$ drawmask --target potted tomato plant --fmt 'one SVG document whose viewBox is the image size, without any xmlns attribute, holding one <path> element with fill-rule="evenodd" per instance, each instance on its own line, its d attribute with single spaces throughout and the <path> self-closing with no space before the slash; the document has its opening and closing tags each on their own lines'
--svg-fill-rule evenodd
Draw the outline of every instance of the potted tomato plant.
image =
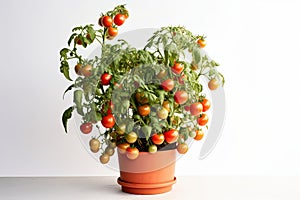
<svg viewBox="0 0 300 200">
<path fill-rule="evenodd" d="M 124 24 L 129 16 L 129 12 L 123 4 L 108 12 L 101 15 L 96 26 L 92 25 L 79 26 L 74 28 L 68 42 L 68 47 L 60 50 L 60 70 L 72 84 L 67 88 L 64 94 L 73 91 L 73 104 L 63 113 L 62 120 L 66 133 L 67 131 L 67 123 L 74 113 L 81 117 L 80 132 L 90 138 L 89 143 L 90 151 L 98 155 L 101 163 L 106 165 L 117 149 L 120 171 L 120 177 L 118 181 L 123 191 L 136 194 L 155 194 L 169 191 L 176 180 L 174 176 L 176 153 L 185 154 L 189 147 L 187 142 L 189 139 L 201 140 L 208 128 L 209 116 L 207 112 L 211 106 L 210 101 L 203 92 L 203 85 L 198 81 L 202 78 L 207 79 L 209 90 L 216 90 L 219 86 L 224 84 L 224 76 L 215 69 L 219 65 L 208 56 L 203 49 L 206 45 L 205 37 L 193 34 L 183 26 L 175 26 L 163 27 L 154 32 L 142 49 L 135 48 L 124 40 L 120 39 L 114 43 L 108 42 L 118 36 L 118 28 Z M 102 48 L 98 55 L 91 59 L 86 59 L 79 53 L 92 44 L 97 44 Z M 76 75 L 74 81 L 70 75 L 74 68 Z"/>
</svg>

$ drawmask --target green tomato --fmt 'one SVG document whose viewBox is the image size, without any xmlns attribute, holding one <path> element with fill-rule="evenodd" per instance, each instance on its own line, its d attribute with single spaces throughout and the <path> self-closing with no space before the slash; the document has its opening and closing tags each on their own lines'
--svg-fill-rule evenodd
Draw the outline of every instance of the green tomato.
<svg viewBox="0 0 300 200">
<path fill-rule="evenodd" d="M 156 153 L 157 151 L 157 146 L 155 145 L 150 145 L 148 149 L 149 153 Z"/>
</svg>

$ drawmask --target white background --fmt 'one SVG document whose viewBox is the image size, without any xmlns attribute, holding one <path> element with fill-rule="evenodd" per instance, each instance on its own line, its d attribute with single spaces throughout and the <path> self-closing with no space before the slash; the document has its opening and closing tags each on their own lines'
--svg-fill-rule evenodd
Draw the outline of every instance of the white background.
<svg viewBox="0 0 300 200">
<path fill-rule="evenodd" d="M 156 27 L 171 25 L 183 25 L 195 33 L 208 35 L 206 51 L 221 64 L 220 70 L 226 77 L 225 91 L 227 108 L 225 125 L 222 137 L 213 153 L 204 160 L 198 160 L 200 145 L 194 144 L 190 152 L 177 162 L 177 175 L 231 175 L 235 174 L 252 175 L 300 175 L 300 134 L 299 127 L 300 97 L 299 93 L 300 79 L 299 58 L 300 48 L 300 30 L 299 26 L 300 4 L 298 0 L 262 0 L 258 1 L 224 0 L 183 1 L 179 0 L 165 1 L 127 0 L 129 1 L 93 0 L 82 1 L 76 0 L 47 0 L 43 1 L 33 0 L 13 0 L 7 1 L 1 0 L 0 13 L 0 54 L 2 75 L 0 81 L 1 101 L 0 130 L 0 176 L 49 176 L 113 175 L 118 174 L 102 166 L 87 153 L 76 136 L 75 127 L 70 124 L 70 133 L 65 135 L 61 123 L 61 113 L 71 103 L 70 96 L 63 102 L 62 93 L 69 84 L 59 72 L 59 50 L 64 47 L 73 27 L 80 24 L 95 23 L 101 11 L 106 11 L 121 3 L 126 3 L 131 15 L 119 32 L 141 28 Z"/>
</svg>

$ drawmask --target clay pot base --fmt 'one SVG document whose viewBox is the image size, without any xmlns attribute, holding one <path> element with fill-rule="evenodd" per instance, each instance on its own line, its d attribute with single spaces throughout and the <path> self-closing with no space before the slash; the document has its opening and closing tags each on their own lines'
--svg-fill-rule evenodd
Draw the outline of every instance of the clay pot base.
<svg viewBox="0 0 300 200">
<path fill-rule="evenodd" d="M 171 191 L 172 187 L 173 184 L 176 183 L 176 177 L 171 181 L 163 183 L 152 183 L 148 184 L 142 183 L 132 183 L 126 182 L 120 179 L 120 176 L 117 181 L 119 185 L 123 186 L 122 187 L 122 191 L 127 193 L 145 195 L 149 195 L 165 193 Z"/>
</svg>

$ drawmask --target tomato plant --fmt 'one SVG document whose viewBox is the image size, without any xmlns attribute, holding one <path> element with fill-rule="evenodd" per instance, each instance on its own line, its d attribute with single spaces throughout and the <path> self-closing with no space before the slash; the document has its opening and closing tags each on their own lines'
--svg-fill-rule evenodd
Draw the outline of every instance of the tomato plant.
<svg viewBox="0 0 300 200">
<path fill-rule="evenodd" d="M 81 132 L 85 134 L 91 133 L 89 145 L 91 152 L 100 154 L 99 161 L 106 164 L 115 151 L 115 147 L 118 146 L 118 151 L 131 159 L 136 159 L 140 152 L 147 152 L 154 153 L 163 149 L 174 149 L 183 154 L 188 150 L 187 141 L 189 137 L 199 141 L 203 136 L 203 130 L 198 127 L 207 125 L 209 115 L 205 112 L 211 108 L 211 102 L 205 96 L 202 83 L 202 78 L 208 81 L 209 90 L 215 90 L 224 84 L 224 77 L 216 68 L 219 64 L 209 57 L 201 48 L 205 47 L 205 37 L 194 34 L 182 26 L 171 26 L 163 27 L 154 32 L 143 48 L 136 48 L 121 38 L 117 41 L 108 42 L 118 36 L 119 26 L 124 24 L 130 14 L 124 5 L 119 5 L 110 11 L 102 13 L 98 21 L 99 27 L 90 24 L 74 27 L 67 41 L 67 47 L 60 49 L 60 71 L 66 79 L 72 82 L 64 93 L 73 92 L 73 101 L 71 106 L 64 111 L 62 118 L 63 127 L 66 133 L 68 120 L 72 118 L 72 115 L 75 111 L 84 123 L 80 125 Z M 100 50 L 94 58 L 88 58 L 84 56 L 85 50 L 95 45 L 100 45 Z"/>
</svg>

